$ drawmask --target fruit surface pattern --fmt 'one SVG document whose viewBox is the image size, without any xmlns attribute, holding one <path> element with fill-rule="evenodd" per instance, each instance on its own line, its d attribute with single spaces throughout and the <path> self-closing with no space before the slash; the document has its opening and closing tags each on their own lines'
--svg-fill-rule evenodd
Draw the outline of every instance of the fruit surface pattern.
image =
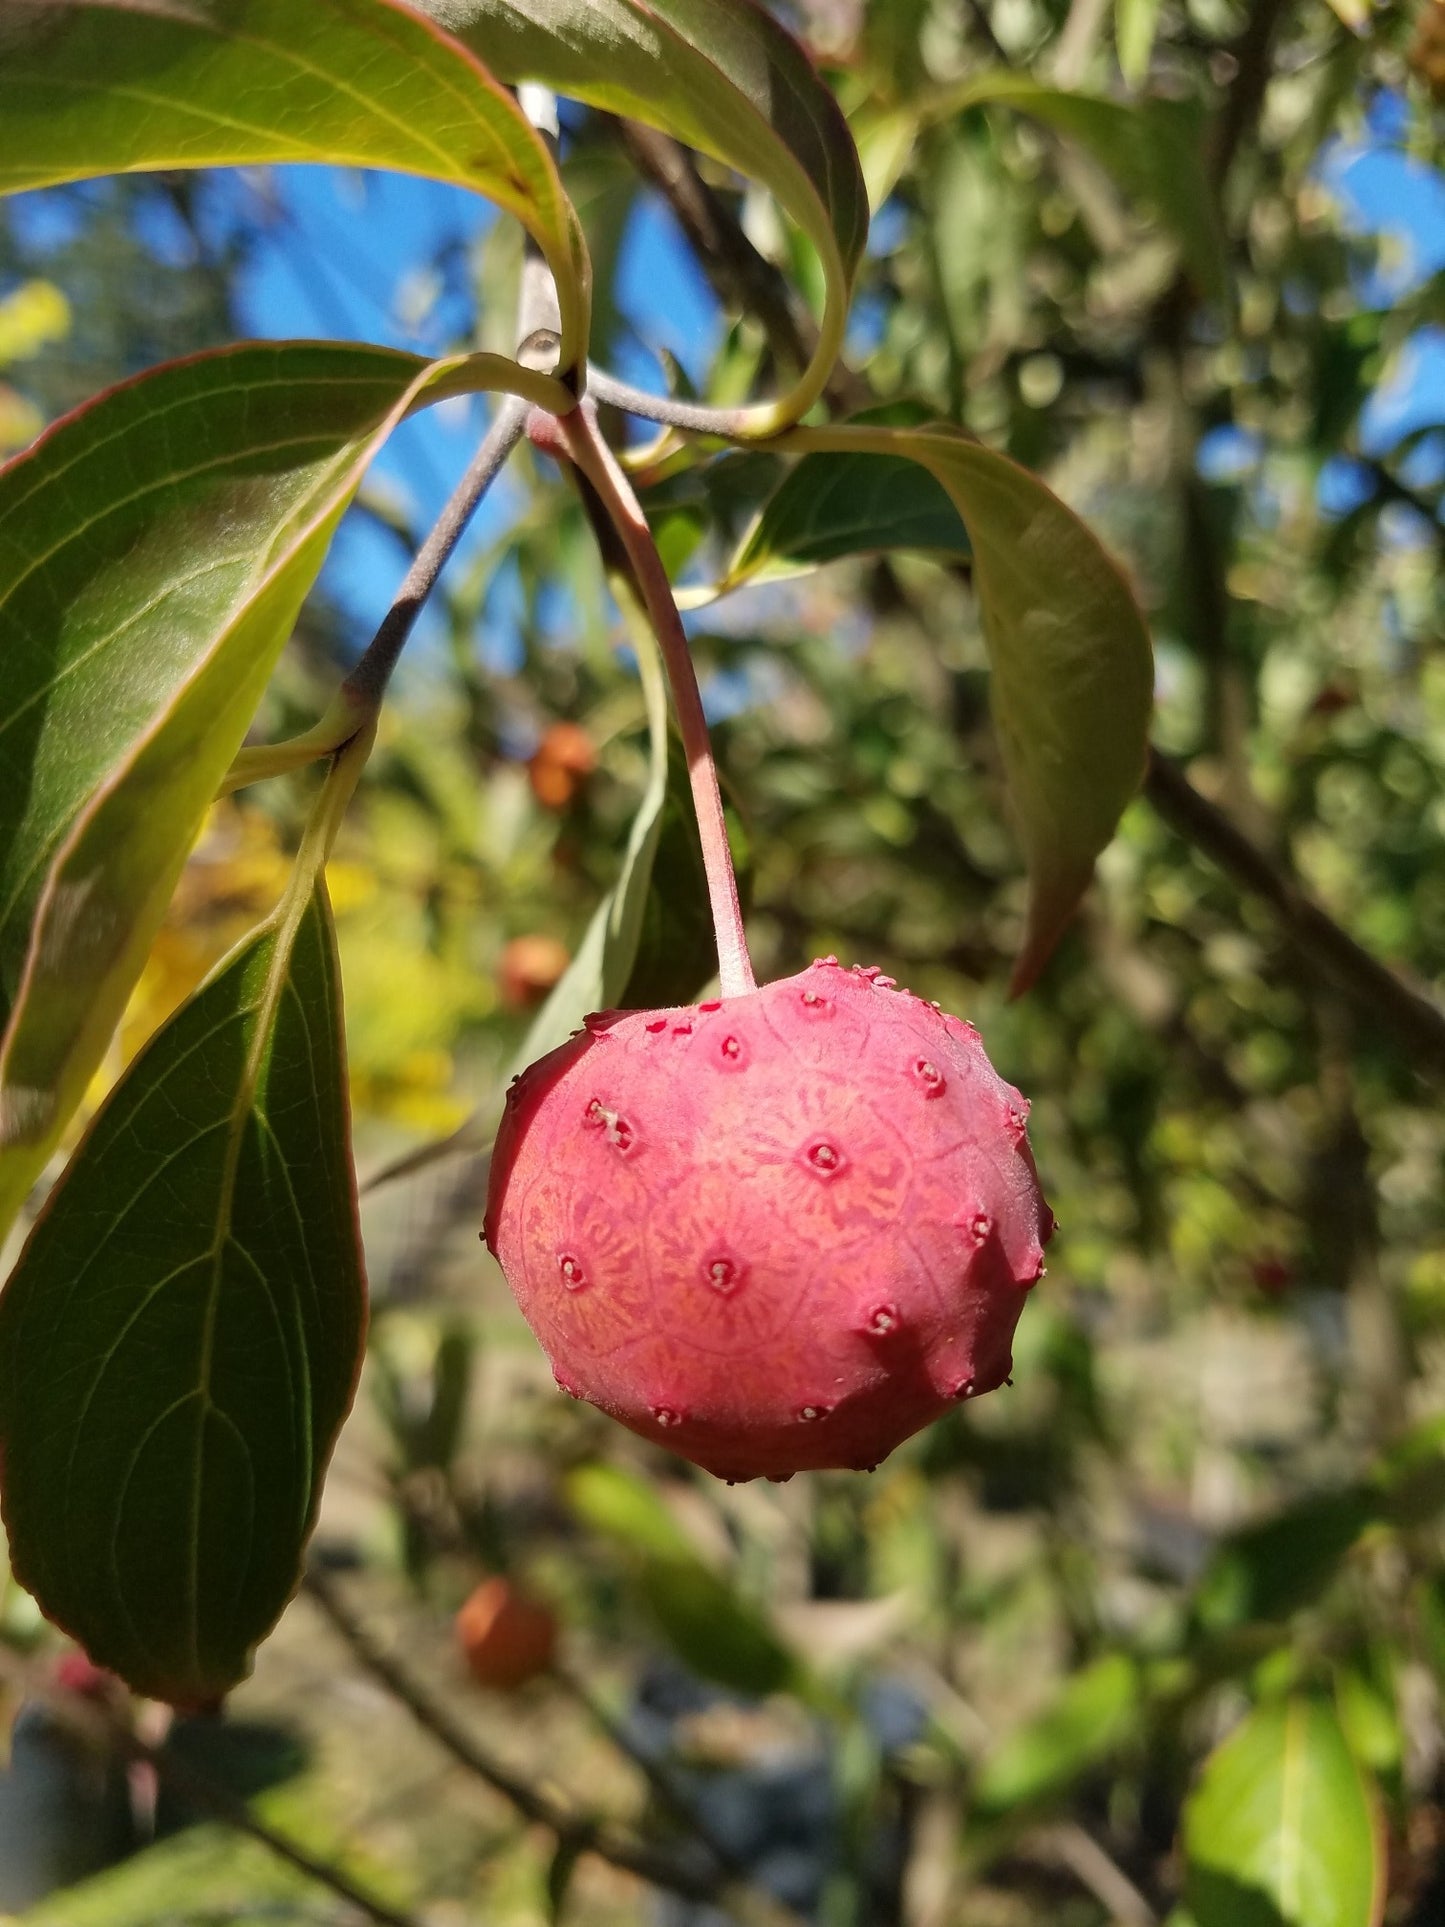
<svg viewBox="0 0 1445 1927">
<path fill-rule="evenodd" d="M 730 1481 L 829 1467 L 867 1469 L 958 1401 L 997 1388 L 1009 1375 L 1014 1329 L 1053 1227 L 1027 1143 L 1027 1102 L 992 1069 L 975 1029 L 866 968 L 845 969 L 830 958 L 747 994 L 678 1009 L 599 1014 L 514 1083 L 493 1158 L 485 1234 L 564 1391 L 589 1400 L 636 1431 Z"/>
</svg>

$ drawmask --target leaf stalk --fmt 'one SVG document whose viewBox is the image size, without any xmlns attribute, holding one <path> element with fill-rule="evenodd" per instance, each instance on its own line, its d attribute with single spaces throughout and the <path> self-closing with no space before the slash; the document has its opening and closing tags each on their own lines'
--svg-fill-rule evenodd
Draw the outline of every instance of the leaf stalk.
<svg viewBox="0 0 1445 1927">
<path fill-rule="evenodd" d="M 569 415 L 557 417 L 534 416 L 531 433 L 544 446 L 558 445 L 591 484 L 626 553 L 663 658 L 686 758 L 701 842 L 719 961 L 719 980 L 724 998 L 745 995 L 756 988 L 743 922 L 718 779 L 706 721 L 685 631 L 662 560 L 628 478 L 597 429 L 595 407 L 586 401 Z"/>
</svg>

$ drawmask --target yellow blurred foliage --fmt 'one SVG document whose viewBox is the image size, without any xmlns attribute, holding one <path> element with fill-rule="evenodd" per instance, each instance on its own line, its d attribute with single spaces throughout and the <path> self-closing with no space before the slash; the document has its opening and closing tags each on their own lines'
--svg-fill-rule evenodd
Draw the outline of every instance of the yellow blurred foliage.
<svg viewBox="0 0 1445 1927">
<path fill-rule="evenodd" d="M 60 288 L 43 279 L 32 279 L 22 284 L 9 295 L 0 299 L 0 366 L 34 356 L 43 348 L 61 340 L 69 333 L 71 322 L 70 304 Z"/>
<path fill-rule="evenodd" d="M 43 417 L 38 409 L 8 385 L 0 382 L 0 456 L 24 447 L 39 434 L 44 425 Z"/>
</svg>

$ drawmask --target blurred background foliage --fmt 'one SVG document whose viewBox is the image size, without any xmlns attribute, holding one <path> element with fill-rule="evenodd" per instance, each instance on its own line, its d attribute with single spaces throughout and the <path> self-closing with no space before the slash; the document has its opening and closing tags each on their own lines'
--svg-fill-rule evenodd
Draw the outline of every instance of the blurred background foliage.
<svg viewBox="0 0 1445 1927">
<path fill-rule="evenodd" d="M 637 443 L 648 511 L 683 586 L 743 866 L 760 977 L 835 951 L 975 1019 L 1001 1072 L 1031 1096 L 1034 1152 L 1062 1228 L 1020 1332 L 1014 1387 L 944 1420 L 877 1471 L 726 1490 L 561 1398 L 477 1236 L 491 1119 L 526 1027 L 614 876 L 647 767 L 640 689 L 581 514 L 545 462 L 523 451 L 499 509 L 454 566 L 402 676 L 333 867 L 374 1317 L 369 1368 L 326 1495 L 315 1578 L 225 1719 L 179 1722 L 196 1783 L 156 1785 L 97 1746 L 82 1713 L 108 1686 L 77 1671 L 12 1585 L 0 1601 L 5 1691 L 23 1705 L 0 1791 L 0 1904 L 45 1927 L 365 1918 L 235 1823 L 243 1810 L 418 1923 L 761 1919 L 722 1877 L 740 1875 L 801 1916 L 838 1924 L 1420 1927 L 1445 1920 L 1445 1458 L 1445 1131 L 1441 1071 L 1144 798 L 1130 810 L 1077 925 L 1033 993 L 1003 997 L 1024 908 L 962 538 L 927 496 L 846 515 L 806 488 L 766 543 L 741 546 L 780 465 L 769 456 L 649 458 Z M 1294 886 L 1427 997 L 1445 994 L 1445 682 L 1440 575 L 1445 438 L 1445 186 L 1438 172 L 1445 8 L 1382 0 L 809 0 L 777 10 L 808 37 L 855 122 L 877 215 L 836 408 L 905 403 L 953 418 L 1042 472 L 1127 562 L 1157 641 L 1159 746 Z M 0 204 L 0 451 L 110 380 L 257 325 L 240 292 L 267 246 L 325 282 L 288 220 L 285 176 L 118 181 Z M 807 337 L 807 265 L 767 204 L 706 164 L 664 203 L 652 137 L 567 109 L 563 153 L 599 266 L 599 359 L 724 400 L 771 378 Z M 115 1049 L 113 1071 L 280 893 L 309 790 L 301 778 L 218 803 Z M 367 637 L 362 587 L 400 573 L 421 524 L 439 444 L 416 442 L 353 513 L 350 586 L 332 572 L 307 611 L 262 719 L 268 738 L 307 726 Z M 520 247 L 508 228 L 482 220 L 386 290 L 393 339 L 507 347 Z M 670 805 L 632 1002 L 691 999 L 710 974 L 696 842 L 680 794 Z M 674 1855 L 694 1890 L 668 1896 L 511 1806 L 415 1715 L 439 1704 L 496 1764 Z M 459 1647 L 452 1617 L 497 1574 L 556 1617 L 556 1663 L 503 1694 L 489 1604 Z M 1300 1830 L 1314 1843 L 1319 1885 L 1291 1888 L 1280 1868 Z M 646 228 L 657 312 L 618 267 Z M 708 324 L 674 355 L 667 318 L 675 290 Z M 700 207 L 721 225 L 698 257 L 675 222 Z M 1349 175 L 1384 165 L 1363 225 Z M 877 551 L 907 521 L 928 556 Z M 1296 1767 L 1294 1822 L 1268 1800 Z"/>
</svg>

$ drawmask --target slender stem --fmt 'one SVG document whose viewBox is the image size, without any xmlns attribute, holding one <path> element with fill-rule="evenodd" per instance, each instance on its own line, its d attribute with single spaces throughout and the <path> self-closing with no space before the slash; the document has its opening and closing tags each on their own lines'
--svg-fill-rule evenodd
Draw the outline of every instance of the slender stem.
<svg viewBox="0 0 1445 1927">
<path fill-rule="evenodd" d="M 464 1768 L 507 1800 L 530 1822 L 549 1830 L 559 1842 L 579 1852 L 589 1852 L 659 1888 L 685 1898 L 720 1905 L 760 1927 L 778 1927 L 795 1916 L 758 1890 L 725 1884 L 698 1874 L 672 1856 L 657 1852 L 616 1824 L 573 1814 L 495 1759 L 446 1707 L 423 1688 L 353 1612 L 333 1578 L 314 1567 L 306 1574 L 304 1588 L 346 1643 L 356 1661 Z"/>
<path fill-rule="evenodd" d="M 688 643 L 667 575 L 642 511 L 628 479 L 597 430 L 594 409 L 588 404 L 546 425 L 591 485 L 624 547 L 663 657 L 685 752 L 700 835 L 719 960 L 719 978 L 724 997 L 742 996 L 757 988 L 747 946 L 716 769 Z"/>
<path fill-rule="evenodd" d="M 624 382 L 594 364 L 588 364 L 588 393 L 597 401 L 639 418 L 675 427 L 693 435 L 714 436 L 725 441 L 752 443 L 760 438 L 747 432 L 747 411 L 740 409 L 723 409 L 653 394 Z"/>
<path fill-rule="evenodd" d="M 417 618 L 468 523 L 525 430 L 528 404 L 510 395 L 501 401 L 491 426 L 463 476 L 414 559 L 392 603 L 365 652 L 343 684 L 343 693 L 360 704 L 378 704 Z"/>
<path fill-rule="evenodd" d="M 159 1780 L 227 1826 L 258 1843 L 301 1874 L 330 1891 L 378 1927 L 419 1927 L 414 1916 L 397 1910 L 355 1882 L 337 1865 L 320 1859 L 259 1818 L 242 1798 L 165 1747 L 146 1746 L 125 1734 L 117 1734 L 118 1742 L 130 1757 L 151 1767 Z"/>
</svg>

